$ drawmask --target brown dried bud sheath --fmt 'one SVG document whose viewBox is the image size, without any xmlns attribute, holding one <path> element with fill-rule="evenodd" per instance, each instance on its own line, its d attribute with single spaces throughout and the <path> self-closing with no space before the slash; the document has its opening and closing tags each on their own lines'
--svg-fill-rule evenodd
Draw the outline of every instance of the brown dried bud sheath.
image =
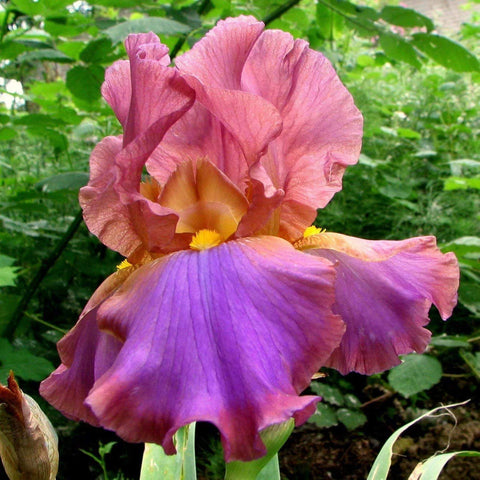
<svg viewBox="0 0 480 480">
<path fill-rule="evenodd" d="M 51 423 L 35 401 L 30 397 L 22 392 L 17 383 L 12 372 L 9 373 L 8 386 L 0 385 L 0 456 L 6 472 L 10 480 L 55 480 L 58 469 L 58 439 Z"/>
</svg>

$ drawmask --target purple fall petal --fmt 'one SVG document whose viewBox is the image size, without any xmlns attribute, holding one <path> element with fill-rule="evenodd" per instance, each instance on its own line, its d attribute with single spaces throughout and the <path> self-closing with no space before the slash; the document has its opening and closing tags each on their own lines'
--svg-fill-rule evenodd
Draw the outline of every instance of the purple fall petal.
<svg viewBox="0 0 480 480">
<path fill-rule="evenodd" d="M 98 329 L 97 320 L 97 313 L 99 305 L 119 287 L 131 273 L 131 269 L 122 269 L 107 278 L 94 293 L 85 307 L 75 327 L 71 330 L 58 342 L 57 347 L 62 363 L 40 386 L 40 394 L 66 416 L 72 419 L 85 421 L 95 426 L 100 426 L 98 421 L 84 401 L 95 381 L 99 377 L 111 366 L 117 355 L 121 344 L 117 339 Z"/>
<path fill-rule="evenodd" d="M 96 314 L 99 328 L 122 340 L 123 344 L 112 366 L 95 382 L 85 401 L 102 426 L 114 430 L 127 441 L 161 443 L 168 454 L 175 452 L 171 437 L 181 426 L 197 420 L 213 422 L 220 430 L 227 460 L 250 460 L 266 453 L 258 433 L 264 428 L 292 417 L 301 423 L 313 413 L 316 397 L 297 397 L 308 385 L 312 374 L 323 364 L 340 341 L 344 328 L 343 322 L 329 310 L 333 300 L 334 269 L 328 262 L 296 251 L 285 241 L 272 237 L 259 237 L 229 242 L 205 251 L 183 251 L 160 258 L 136 270 L 118 290 L 101 304 Z M 49 388 L 59 391 L 65 383 L 71 387 L 67 370 L 45 381 Z"/>
<path fill-rule="evenodd" d="M 336 300 L 334 311 L 341 315 L 347 326 L 346 332 L 339 347 L 333 353 L 326 365 L 334 368 L 345 374 L 354 371 L 364 374 L 371 374 L 388 369 L 400 363 L 398 356 L 413 352 L 423 352 L 430 341 L 431 333 L 423 327 L 429 322 L 428 314 L 432 302 L 436 305 L 443 319 L 449 318 L 456 303 L 459 276 L 458 263 L 453 253 L 442 254 L 436 246 L 434 237 L 421 237 L 400 241 L 369 241 L 337 234 L 320 234 L 319 238 L 325 237 L 325 248 L 307 252 L 334 262 L 337 273 L 335 290 Z"/>
</svg>

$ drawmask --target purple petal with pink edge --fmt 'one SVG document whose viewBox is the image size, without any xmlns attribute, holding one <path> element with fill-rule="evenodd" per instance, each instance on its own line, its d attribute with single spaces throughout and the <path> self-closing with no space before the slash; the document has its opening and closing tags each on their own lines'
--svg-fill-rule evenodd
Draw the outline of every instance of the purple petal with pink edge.
<svg viewBox="0 0 480 480">
<path fill-rule="evenodd" d="M 459 278 L 458 262 L 452 253 L 442 254 L 436 246 L 434 237 L 419 237 L 401 241 L 371 241 L 335 234 L 329 234 L 334 239 L 328 249 L 308 250 L 311 254 L 333 261 L 337 272 L 335 312 L 341 315 L 347 326 L 346 332 L 339 347 L 333 353 L 326 365 L 335 368 L 344 374 L 354 371 L 364 374 L 371 374 L 388 369 L 400 363 L 397 356 L 413 352 L 424 352 L 432 334 L 423 327 L 429 322 L 428 313 L 433 302 L 444 320 L 450 316 L 456 303 Z"/>
<path fill-rule="evenodd" d="M 330 63 L 321 53 L 311 50 L 304 40 L 294 40 L 290 34 L 274 30 L 268 30 L 261 35 L 251 50 L 242 73 L 242 89 L 257 94 L 272 103 L 280 112 L 283 122 L 282 135 L 272 143 L 268 154 L 262 161 L 277 187 L 286 190 L 284 214 L 291 210 L 294 216 L 296 204 L 307 205 L 316 209 L 324 207 L 335 193 L 341 189 L 341 179 L 346 166 L 356 163 L 360 152 L 363 122 L 361 114 L 355 106 L 351 96 L 338 77 Z"/>
<path fill-rule="evenodd" d="M 93 294 L 81 315 L 75 327 L 64 337 L 60 341 L 57 346 L 62 363 L 40 386 L 41 395 L 68 418 L 85 421 L 95 426 L 99 426 L 99 422 L 84 402 L 96 379 L 100 377 L 112 364 L 116 357 L 121 346 L 120 342 L 112 336 L 99 331 L 97 324 L 97 312 L 99 305 L 131 274 L 131 269 L 123 269 L 108 277 Z"/>
<path fill-rule="evenodd" d="M 313 413 L 317 397 L 297 395 L 309 385 L 311 376 L 326 360 L 341 339 L 345 327 L 339 316 L 332 314 L 334 270 L 329 262 L 296 251 L 289 243 L 274 237 L 255 237 L 228 242 L 204 251 L 187 250 L 167 255 L 137 269 L 117 291 L 100 306 L 97 315 L 99 328 L 122 340 L 123 344 L 113 365 L 96 382 L 85 401 L 103 427 L 114 430 L 127 441 L 160 443 L 170 455 L 175 451 L 172 436 L 181 426 L 197 420 L 211 422 L 220 429 L 226 460 L 250 460 L 266 453 L 258 431 L 294 416 L 300 423 Z"/>
<path fill-rule="evenodd" d="M 221 21 L 188 51 L 176 59 L 175 63 L 182 72 L 194 76 L 204 84 L 215 88 L 240 90 L 241 76 L 243 66 L 254 44 L 264 29 L 264 24 L 250 16 L 241 16 L 236 18 L 229 18 Z"/>
<path fill-rule="evenodd" d="M 96 379 L 96 370 L 102 372 L 108 369 L 115 359 L 121 344 L 117 339 L 98 330 L 96 319 L 97 309 L 93 309 L 79 321 L 75 327 L 57 345 L 62 358 L 62 364 L 45 380 L 40 384 L 40 394 L 50 403 L 67 417 L 74 420 L 81 420 L 100 427 L 99 421 L 84 402 Z"/>
</svg>

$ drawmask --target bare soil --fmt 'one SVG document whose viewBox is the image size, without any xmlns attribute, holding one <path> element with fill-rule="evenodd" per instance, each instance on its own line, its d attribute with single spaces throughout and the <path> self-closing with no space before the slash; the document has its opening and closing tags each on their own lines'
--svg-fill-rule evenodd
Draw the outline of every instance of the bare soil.
<svg viewBox="0 0 480 480">
<path fill-rule="evenodd" d="M 467 405 L 453 409 L 451 415 L 446 414 L 435 418 L 428 418 L 408 429 L 396 443 L 389 480 L 407 480 L 417 464 L 435 454 L 443 451 L 474 450 L 480 451 L 480 400 L 472 398 L 469 382 L 446 379 L 419 402 L 421 408 L 405 408 L 406 402 L 397 394 L 391 395 L 374 386 L 367 386 L 362 393 L 366 399 L 363 410 L 369 421 L 361 428 L 349 433 L 342 425 L 326 429 L 308 423 L 296 429 L 280 453 L 281 471 L 285 480 L 365 480 L 382 446 L 389 436 L 399 427 L 419 416 L 427 410 L 445 404 L 471 399 Z M 456 457 L 448 463 L 439 480 L 480 480 L 480 458 Z"/>
</svg>

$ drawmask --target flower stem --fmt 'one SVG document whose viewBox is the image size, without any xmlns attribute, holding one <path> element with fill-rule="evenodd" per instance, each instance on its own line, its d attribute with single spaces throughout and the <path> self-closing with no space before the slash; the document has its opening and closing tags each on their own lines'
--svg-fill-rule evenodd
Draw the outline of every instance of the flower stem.
<svg viewBox="0 0 480 480">
<path fill-rule="evenodd" d="M 43 260 L 39 269 L 34 277 L 27 286 L 23 295 L 4 330 L 3 335 L 7 339 L 12 340 L 16 327 L 34 294 L 41 283 L 49 271 L 54 265 L 78 229 L 82 222 L 82 211 L 80 210 L 73 219 L 64 235 L 52 250 L 47 258 Z"/>
</svg>

